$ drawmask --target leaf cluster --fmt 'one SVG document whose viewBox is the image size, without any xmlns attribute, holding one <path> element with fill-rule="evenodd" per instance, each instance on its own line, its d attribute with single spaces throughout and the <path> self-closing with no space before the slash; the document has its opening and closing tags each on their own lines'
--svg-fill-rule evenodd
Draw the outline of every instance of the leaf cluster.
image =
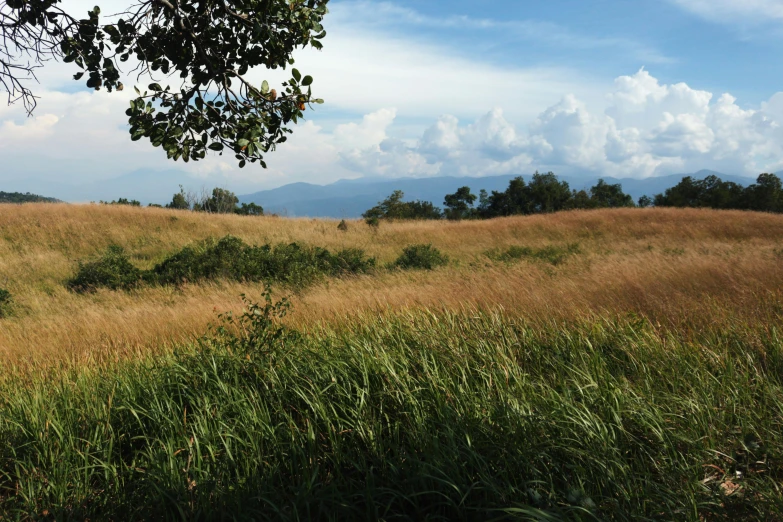
<svg viewBox="0 0 783 522">
<path fill-rule="evenodd" d="M 362 214 L 366 220 L 382 220 L 380 219 L 392 220 L 441 219 L 442 215 L 441 210 L 428 201 L 419 201 L 403 202 L 404 194 L 401 190 L 396 190 L 390 196 Z"/>
<path fill-rule="evenodd" d="M 696 180 L 689 176 L 684 177 L 677 185 L 668 189 L 662 194 L 656 195 L 653 201 L 655 206 L 666 207 L 698 207 L 705 208 L 751 210 L 770 212 L 783 212 L 783 184 L 778 176 L 769 173 L 765 173 L 758 176 L 756 183 L 743 187 L 733 182 L 721 180 L 718 176 L 711 175 L 701 180 Z"/>
<path fill-rule="evenodd" d="M 0 55 L 10 55 L 9 46 L 23 42 L 22 50 L 40 62 L 50 57 L 59 58 L 82 69 L 73 76 L 93 89 L 123 90 L 120 67 L 123 62 L 135 63 L 134 73 L 154 78 L 145 91 L 135 87 L 137 95 L 126 112 L 132 140 L 147 139 L 154 147 L 162 147 L 170 159 L 187 161 L 203 159 L 208 151 L 231 151 L 242 168 L 248 161 L 265 166 L 263 155 L 285 141 L 290 130 L 287 125 L 298 121 L 309 103 L 323 101 L 312 98 L 311 87 L 314 79 L 292 68 L 291 78 L 283 83 L 280 94 L 265 81 L 255 86 L 244 77 L 254 67 L 285 68 L 294 63 L 292 55 L 295 49 L 309 46 L 321 50 L 325 31 L 321 23 L 327 12 L 327 0 L 143 0 L 108 21 L 102 18 L 99 6 L 89 10 L 85 18 L 77 20 L 60 9 L 57 0 L 15 1 L 8 2 L 9 12 L 2 11 L 4 44 L 0 44 Z M 0 79 L 13 77 L 14 69 L 0 69 Z M 174 88 L 162 79 L 171 77 L 176 81 Z"/>
</svg>

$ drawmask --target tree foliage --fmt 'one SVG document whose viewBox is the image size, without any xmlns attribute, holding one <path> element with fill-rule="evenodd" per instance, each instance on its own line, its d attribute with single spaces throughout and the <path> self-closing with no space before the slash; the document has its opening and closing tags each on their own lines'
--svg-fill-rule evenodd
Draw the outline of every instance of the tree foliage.
<svg viewBox="0 0 783 522">
<path fill-rule="evenodd" d="M 428 201 L 421 201 L 403 202 L 404 193 L 399 190 L 395 190 L 391 195 L 361 215 L 367 220 L 394 219 L 439 219 L 442 217 L 441 210 Z"/>
<path fill-rule="evenodd" d="M 141 206 L 141 202 L 137 200 L 133 199 L 130 200 L 126 198 L 118 198 L 117 200 L 107 201 L 100 201 L 100 204 L 113 205 L 120 205 L 133 206 L 137 207 Z"/>
<path fill-rule="evenodd" d="M 584 191 L 572 191 L 567 182 L 558 180 L 556 175 L 551 172 L 543 174 L 536 172 L 527 185 L 522 177 L 517 177 L 511 180 L 506 190 L 502 192 L 494 191 L 488 196 L 483 192 L 478 209 L 478 215 L 483 218 L 488 218 L 523 214 L 546 213 L 578 208 L 592 208 L 596 205 L 591 196 Z"/>
<path fill-rule="evenodd" d="M 477 195 L 471 194 L 469 186 L 463 186 L 457 190 L 454 194 L 445 195 L 444 204 L 446 208 L 444 214 L 447 219 L 456 220 L 467 219 L 474 216 L 474 212 L 473 205 L 477 199 Z"/>
<path fill-rule="evenodd" d="M 668 189 L 663 193 L 656 195 L 653 201 L 655 206 L 666 207 L 697 207 L 706 208 L 750 210 L 772 212 L 783 212 L 783 185 L 780 179 L 775 174 L 765 173 L 758 176 L 756 183 L 743 187 L 733 182 L 722 180 L 716 176 L 712 175 L 700 180 L 696 180 L 689 176 L 684 177 L 677 185 Z"/>
<path fill-rule="evenodd" d="M 285 141 L 289 123 L 297 123 L 310 102 L 323 102 L 311 96 L 312 78 L 294 69 L 279 93 L 265 81 L 256 86 L 244 77 L 252 67 L 283 68 L 293 64 L 292 51 L 308 46 L 320 49 L 325 32 L 321 23 L 327 11 L 327 0 L 143 0 L 106 20 L 97 5 L 80 20 L 62 9 L 60 0 L 8 0 L 0 5 L 0 84 L 8 93 L 9 104 L 21 100 L 30 114 L 36 106 L 36 98 L 28 84 L 35 80 L 35 70 L 48 60 L 57 59 L 73 64 L 78 70 L 74 77 L 93 89 L 122 90 L 121 65 L 126 62 L 135 74 L 153 79 L 146 89 L 138 90 L 127 111 L 132 140 L 146 139 L 165 150 L 169 159 L 198 160 L 204 158 L 208 150 L 232 152 L 242 168 L 248 160 L 265 166 L 263 155 Z"/>
<path fill-rule="evenodd" d="M 26 193 L 14 192 L 6 192 L 0 191 L 0 203 L 29 203 L 38 202 L 57 203 L 62 202 L 55 198 L 41 196 L 27 192 Z"/>
</svg>

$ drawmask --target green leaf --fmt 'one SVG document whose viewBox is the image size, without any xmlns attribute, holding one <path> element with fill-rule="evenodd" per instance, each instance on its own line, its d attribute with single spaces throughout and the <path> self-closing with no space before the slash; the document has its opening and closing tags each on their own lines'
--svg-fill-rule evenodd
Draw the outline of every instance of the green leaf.
<svg viewBox="0 0 783 522">
<path fill-rule="evenodd" d="M 80 72 L 73 75 L 74 80 L 80 80 L 84 74 L 84 72 Z"/>
<path fill-rule="evenodd" d="M 261 88 L 261 93 L 265 95 L 269 93 L 270 89 L 268 82 L 265 79 L 262 83 Z"/>
<path fill-rule="evenodd" d="M 239 162 L 239 168 L 244 168 L 246 164 L 246 162 L 247 161 L 243 160 Z"/>
<path fill-rule="evenodd" d="M 317 99 L 313 100 L 313 103 L 319 104 L 323 104 L 324 102 L 324 100 L 322 99 Z"/>
<path fill-rule="evenodd" d="M 292 75 L 294 79 L 298 82 L 301 80 L 301 73 L 295 68 L 293 69 L 292 70 Z"/>
<path fill-rule="evenodd" d="M 303 86 L 308 86 L 312 84 L 313 83 L 313 79 L 311 76 L 307 75 L 308 76 L 305 76 L 301 83 L 302 83 Z"/>
<path fill-rule="evenodd" d="M 246 147 L 250 143 L 249 140 L 245 139 L 240 139 L 237 141 L 237 145 L 238 145 L 241 147 Z"/>
<path fill-rule="evenodd" d="M 210 144 L 208 148 L 211 150 L 216 151 L 222 151 L 224 147 L 223 144 L 215 142 L 214 142 Z"/>
</svg>

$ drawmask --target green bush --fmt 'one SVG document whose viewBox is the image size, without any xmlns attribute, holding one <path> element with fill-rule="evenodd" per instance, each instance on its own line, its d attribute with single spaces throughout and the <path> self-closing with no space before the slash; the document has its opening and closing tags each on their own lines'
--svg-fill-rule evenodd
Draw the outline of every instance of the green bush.
<svg viewBox="0 0 783 522">
<path fill-rule="evenodd" d="M 504 251 L 496 249 L 486 252 L 487 257 L 496 261 L 508 262 L 520 260 L 524 258 L 546 262 L 555 265 L 562 264 L 569 256 L 580 253 L 579 243 L 572 243 L 563 247 L 549 246 L 539 249 L 521 246 L 513 246 Z"/>
<path fill-rule="evenodd" d="M 400 256 L 391 266 L 403 269 L 424 269 L 431 270 L 439 266 L 447 265 L 448 261 L 448 257 L 430 244 L 420 244 L 409 246 L 405 248 Z"/>
<path fill-rule="evenodd" d="M 380 221 L 378 217 L 369 217 L 365 219 L 366 224 L 371 227 L 376 229 L 380 226 Z"/>
<path fill-rule="evenodd" d="M 248 245 L 239 238 L 230 235 L 218 240 L 211 239 L 185 248 L 170 256 L 150 270 L 142 271 L 132 265 L 121 249 L 113 248 L 98 261 L 81 265 L 78 275 L 68 283 L 75 291 L 85 291 L 100 287 L 115 289 L 128 289 L 142 282 L 149 284 L 174 285 L 205 280 L 264 281 L 277 281 L 293 286 L 303 286 L 322 277 L 368 272 L 375 267 L 375 259 L 367 257 L 363 251 L 358 249 L 345 249 L 334 254 L 323 248 L 305 246 L 298 243 L 256 246 Z"/>
<path fill-rule="evenodd" d="M 339 231 L 347 232 L 348 228 L 348 226 L 345 220 L 341 220 L 337 227 Z"/>
<path fill-rule="evenodd" d="M 8 315 L 12 299 L 10 292 L 0 287 L 0 318 L 6 317 Z"/>
<path fill-rule="evenodd" d="M 133 265 L 122 247 L 111 245 L 99 259 L 85 263 L 80 262 L 77 274 L 71 279 L 67 281 L 67 286 L 77 292 L 89 292 L 99 288 L 108 288 L 114 290 L 122 289 L 127 290 L 138 286 L 142 281 L 143 275 L 142 271 Z"/>
</svg>

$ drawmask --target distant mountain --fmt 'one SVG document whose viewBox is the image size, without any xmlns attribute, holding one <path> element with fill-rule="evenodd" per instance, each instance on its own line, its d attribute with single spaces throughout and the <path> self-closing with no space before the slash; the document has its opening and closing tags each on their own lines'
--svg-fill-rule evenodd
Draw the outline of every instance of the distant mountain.
<svg viewBox="0 0 783 522">
<path fill-rule="evenodd" d="M 161 171 L 146 169 L 140 169 L 118 177 L 81 184 L 71 184 L 36 178 L 4 181 L 0 181 L 0 189 L 13 191 L 51 194 L 59 199 L 71 202 L 85 202 L 105 200 L 109 201 L 121 198 L 140 200 L 142 204 L 153 203 L 164 204 L 170 202 L 174 193 L 179 192 L 179 184 L 188 189 L 198 190 L 204 185 L 210 189 L 219 184 L 214 181 L 195 178 L 182 171 L 172 169 Z"/>
<path fill-rule="evenodd" d="M 357 217 L 396 190 L 403 190 L 406 200 L 426 200 L 442 207 L 444 196 L 467 184 L 476 195 L 480 189 L 503 191 L 515 175 L 476 178 L 467 177 L 402 178 L 394 179 L 361 178 L 352 180 L 341 180 L 328 185 L 293 183 L 277 188 L 240 196 L 240 202 L 261 204 L 266 211 L 288 216 L 348 218 Z M 241 187 L 222 184 L 216 180 L 194 178 L 185 172 L 173 169 L 162 171 L 142 169 L 118 177 L 76 185 L 40 178 L 0 181 L 0 191 L 43 194 L 68 202 L 111 201 L 119 198 L 136 199 L 144 205 L 150 203 L 167 204 L 182 184 L 188 190 L 210 189 L 219 185 L 240 194 Z M 641 179 L 626 179 L 603 178 L 608 182 L 622 184 L 624 190 L 636 200 L 642 195 L 655 195 L 678 183 L 685 174 Z M 596 183 L 597 177 L 575 176 L 571 177 L 561 176 L 574 189 L 588 189 Z M 690 175 L 700 179 L 712 174 L 743 185 L 751 184 L 755 179 L 733 176 L 704 170 Z M 525 174 L 524 179 L 529 180 L 531 176 Z"/>
<path fill-rule="evenodd" d="M 341 180 L 328 185 L 319 185 L 304 183 L 294 183 L 274 189 L 239 196 L 240 203 L 255 203 L 261 205 L 267 213 L 274 213 L 291 217 L 314 217 L 355 218 L 387 197 L 395 190 L 403 190 L 406 201 L 425 200 L 442 207 L 444 196 L 455 192 L 459 187 L 469 186 L 476 195 L 480 189 L 502 191 L 506 189 L 510 180 L 517 175 L 504 175 L 478 178 L 468 177 L 404 178 L 389 180 L 379 180 L 364 178 L 357 180 Z M 636 200 L 643 195 L 653 196 L 677 184 L 684 176 L 689 175 L 697 179 L 702 179 L 710 175 L 715 175 L 726 181 L 732 181 L 744 186 L 753 183 L 755 179 L 724 174 L 713 171 L 703 170 L 692 174 L 682 174 L 642 179 L 625 178 L 619 179 L 608 177 L 602 178 L 609 183 L 620 183 L 625 191 Z M 567 181 L 573 190 L 588 189 L 596 183 L 598 178 L 581 178 L 558 176 L 562 180 Z M 523 179 L 527 181 L 533 176 L 525 175 Z"/>
</svg>

